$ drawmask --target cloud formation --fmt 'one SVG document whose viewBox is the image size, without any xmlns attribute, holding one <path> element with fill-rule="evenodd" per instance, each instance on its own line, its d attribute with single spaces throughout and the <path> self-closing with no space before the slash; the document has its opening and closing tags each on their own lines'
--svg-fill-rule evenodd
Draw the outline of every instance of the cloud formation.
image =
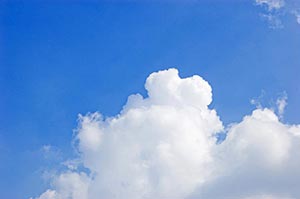
<svg viewBox="0 0 300 199">
<path fill-rule="evenodd" d="M 266 9 L 263 13 L 260 14 L 263 19 L 267 20 L 271 28 L 283 28 L 283 24 L 281 18 L 286 15 L 293 15 L 295 18 L 297 23 L 300 24 L 300 2 L 297 0 L 255 0 L 256 5 L 263 7 L 267 8 Z"/>
<path fill-rule="evenodd" d="M 297 186 L 300 182 L 300 125 L 288 125 L 281 122 L 273 110 L 265 108 L 259 108 L 253 111 L 251 115 L 245 116 L 241 122 L 232 124 L 225 128 L 215 110 L 208 107 L 212 100 L 212 90 L 207 81 L 197 75 L 187 78 L 180 78 L 176 69 L 170 69 L 150 74 L 144 85 L 149 95 L 145 98 L 139 94 L 131 95 L 120 113 L 116 117 L 105 118 L 98 112 L 79 116 L 79 124 L 75 140 L 79 156 L 75 162 L 82 165 L 85 169 L 71 165 L 63 172 L 53 177 L 50 189 L 33 199 L 97 199 L 126 198 L 137 199 L 146 198 L 150 199 L 159 198 L 193 198 L 220 199 L 224 198 L 265 199 L 300 198 L 300 192 Z M 222 143 L 217 142 L 216 133 L 227 131 L 227 137 Z M 279 110 L 284 110 L 285 103 L 279 101 Z"/>
<path fill-rule="evenodd" d="M 285 108 L 287 105 L 287 96 L 285 92 L 282 97 L 278 98 L 276 102 L 278 109 L 278 115 L 280 119 L 283 118 L 283 113 L 284 115 Z"/>
<path fill-rule="evenodd" d="M 277 10 L 281 8 L 285 5 L 285 1 L 283 0 L 256 0 L 256 3 L 259 5 L 266 5 L 270 11 L 273 10 Z"/>
</svg>

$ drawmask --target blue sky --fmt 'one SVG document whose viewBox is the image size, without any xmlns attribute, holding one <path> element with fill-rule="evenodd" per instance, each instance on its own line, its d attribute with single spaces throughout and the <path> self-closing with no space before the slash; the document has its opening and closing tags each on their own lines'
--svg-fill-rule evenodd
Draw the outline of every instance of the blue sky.
<svg viewBox="0 0 300 199">
<path fill-rule="evenodd" d="M 225 124 L 241 121 L 244 115 L 249 113 L 256 107 L 250 104 L 250 100 L 264 94 L 262 100 L 263 106 L 272 107 L 279 96 L 285 91 L 289 99 L 285 113 L 284 120 L 287 124 L 300 122 L 300 26 L 291 15 L 280 15 L 284 28 L 270 28 L 268 22 L 259 15 L 267 10 L 250 1 L 232 1 L 148 2 L 116 2 L 102 1 L 51 2 L 43 3 L 36 1 L 1 1 L 0 6 L 0 95 L 0 188 L 1 198 L 11 199 L 16 198 L 27 198 L 41 193 L 48 186 L 41 176 L 43 169 L 54 167 L 62 159 L 74 155 L 71 143 L 73 134 L 72 130 L 76 128 L 78 114 L 98 111 L 107 116 L 112 116 L 118 113 L 130 94 L 141 93 L 146 97 L 146 92 L 143 86 L 146 78 L 152 72 L 176 66 L 182 78 L 197 74 L 209 82 L 213 89 L 213 102 L 210 107 L 215 108 Z M 44 145 L 51 145 L 57 150 L 53 157 L 45 158 L 42 149 Z"/>
</svg>

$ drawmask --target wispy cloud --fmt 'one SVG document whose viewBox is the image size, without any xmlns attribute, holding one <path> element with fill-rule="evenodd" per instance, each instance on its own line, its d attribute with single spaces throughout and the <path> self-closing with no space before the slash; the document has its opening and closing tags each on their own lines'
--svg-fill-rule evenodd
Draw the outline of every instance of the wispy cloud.
<svg viewBox="0 0 300 199">
<path fill-rule="evenodd" d="M 298 24 L 300 24 L 300 7 L 296 10 L 295 10 L 292 12 L 296 18 Z"/>
<path fill-rule="evenodd" d="M 300 1 L 290 0 L 255 0 L 255 4 L 264 8 L 266 9 L 259 15 L 268 22 L 271 28 L 283 28 L 284 26 L 282 22 L 282 17 L 286 15 L 293 15 L 295 18 L 297 23 L 300 24 L 300 16 L 299 12 L 300 8 Z"/>
<path fill-rule="evenodd" d="M 285 109 L 287 105 L 287 95 L 285 92 L 282 97 L 281 95 L 281 97 L 277 99 L 276 103 L 278 108 L 278 112 L 279 118 L 283 118 L 283 116 Z"/>
<path fill-rule="evenodd" d="M 281 9 L 283 6 L 284 8 L 285 2 L 284 0 L 255 0 L 257 5 L 262 5 L 267 6 L 267 7 L 269 11 Z"/>
<path fill-rule="evenodd" d="M 268 13 L 269 14 L 260 14 L 261 17 L 268 22 L 270 28 L 275 29 L 279 29 L 284 27 L 284 26 L 280 18 L 276 15 Z"/>
</svg>

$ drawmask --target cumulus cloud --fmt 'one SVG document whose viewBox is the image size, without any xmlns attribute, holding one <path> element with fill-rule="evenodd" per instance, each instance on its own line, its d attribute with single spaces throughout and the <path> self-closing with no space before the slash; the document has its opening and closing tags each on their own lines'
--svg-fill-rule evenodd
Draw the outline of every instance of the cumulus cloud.
<svg viewBox="0 0 300 199">
<path fill-rule="evenodd" d="M 227 138 L 219 145 L 215 148 L 219 157 L 217 161 L 219 168 L 216 169 L 221 173 L 217 177 L 206 184 L 196 193 L 192 196 L 203 196 L 203 198 L 231 198 L 235 199 L 244 198 L 293 198 L 295 199 L 300 197 L 300 193 L 296 187 L 300 182 L 300 173 L 298 168 L 300 165 L 299 157 L 300 143 L 300 137 L 293 132 L 295 128 L 298 133 L 300 130 L 298 125 L 287 125 L 282 123 L 271 109 L 257 109 L 253 111 L 251 115 L 245 116 L 241 122 L 234 124 L 229 128 Z"/>
<path fill-rule="evenodd" d="M 50 188 L 35 199 L 100 199 L 123 198 L 200 198 L 213 199 L 232 198 L 257 199 L 300 198 L 300 192 L 297 186 L 300 182 L 299 160 L 300 154 L 300 125 L 288 125 L 281 122 L 273 110 L 265 108 L 258 108 L 243 118 L 241 122 L 232 124 L 225 128 L 215 110 L 208 107 L 212 100 L 212 89 L 208 82 L 196 75 L 188 78 L 180 78 L 176 69 L 170 69 L 153 73 L 146 79 L 145 87 L 149 95 L 145 98 L 139 94 L 131 95 L 119 114 L 113 117 L 106 118 L 97 112 L 79 116 L 79 123 L 75 139 L 76 146 L 79 156 L 66 171 L 54 176 Z M 217 142 L 216 134 L 225 130 L 227 134 L 226 139 L 221 142 Z M 278 110 L 285 109 L 281 101 Z M 74 166 L 74 162 L 81 165 L 81 167 Z"/>
</svg>

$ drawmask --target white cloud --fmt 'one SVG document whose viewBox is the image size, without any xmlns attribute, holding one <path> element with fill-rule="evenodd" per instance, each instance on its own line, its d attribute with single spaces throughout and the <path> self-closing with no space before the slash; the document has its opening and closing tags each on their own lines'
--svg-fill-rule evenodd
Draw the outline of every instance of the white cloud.
<svg viewBox="0 0 300 199">
<path fill-rule="evenodd" d="M 257 5 L 265 5 L 267 6 L 269 10 L 274 10 L 274 9 L 276 10 L 281 8 L 284 7 L 285 3 L 285 1 L 283 0 L 255 0 Z"/>
<path fill-rule="evenodd" d="M 298 24 L 300 24 L 300 12 L 295 10 L 295 11 L 292 12 L 292 15 L 293 13 L 295 17 Z M 300 9 L 300 6 L 299 7 Z"/>
<path fill-rule="evenodd" d="M 217 198 L 222 199 L 233 198 L 231 199 L 250 198 L 293 198 L 295 199 L 300 197 L 300 192 L 296 185 L 300 183 L 300 173 L 298 168 L 300 165 L 300 149 L 299 125 L 287 125 L 282 123 L 271 109 L 255 109 L 251 115 L 245 116 L 241 122 L 232 125 L 228 130 L 228 135 L 225 141 L 218 145 L 215 149 L 218 157 L 216 162 L 218 175 L 213 179 L 211 179 L 205 184 L 192 194 L 192 198 L 202 196 L 200 197 L 213 199 Z"/>
<path fill-rule="evenodd" d="M 279 29 L 284 27 L 280 18 L 276 15 L 268 13 L 269 14 L 261 14 L 260 16 L 268 22 L 270 28 L 275 29 Z"/>
<path fill-rule="evenodd" d="M 296 15 L 297 19 L 297 23 L 300 24 L 300 14 L 298 14 Z"/>
<path fill-rule="evenodd" d="M 241 122 L 229 125 L 226 139 L 220 144 L 216 144 L 216 138 L 215 134 L 224 130 L 222 123 L 215 110 L 208 108 L 212 100 L 212 90 L 209 84 L 199 76 L 180 78 L 176 69 L 170 69 L 151 74 L 147 79 L 145 86 L 148 92 L 148 97 L 144 98 L 138 94 L 129 96 L 128 100 L 122 111 L 117 116 L 104 119 L 100 113 L 92 113 L 79 117 L 79 125 L 76 138 L 79 160 L 88 171 L 84 172 L 75 166 L 53 178 L 51 189 L 42 194 L 38 199 L 99 199 L 122 198 L 205 198 L 209 199 L 222 198 L 268 199 L 287 198 L 300 198 L 300 192 L 295 185 L 300 183 L 299 161 L 300 153 L 300 125 L 289 125 L 283 124 L 273 110 L 258 108 L 251 115 L 245 116 Z M 285 107 L 279 103 L 279 107 Z"/>
<path fill-rule="evenodd" d="M 57 199 L 57 195 L 56 191 L 52 190 L 48 190 L 46 191 L 42 194 L 40 195 L 39 199 Z M 31 197 L 30 199 L 32 199 Z"/>
<path fill-rule="evenodd" d="M 284 95 L 282 97 L 278 98 L 276 102 L 278 109 L 278 114 L 280 118 L 282 118 L 285 110 L 285 108 L 287 105 L 287 96 L 285 92 Z"/>
<path fill-rule="evenodd" d="M 54 190 L 49 189 L 38 197 L 37 199 L 89 199 L 88 192 L 89 185 L 91 181 L 91 180 L 85 173 L 81 172 L 73 172 L 69 171 L 53 177 L 52 185 Z"/>
<path fill-rule="evenodd" d="M 60 150 L 56 147 L 49 145 L 45 145 L 41 147 L 41 151 L 44 158 L 48 160 L 53 160 L 51 161 L 55 160 L 58 161 L 62 159 L 62 155 Z"/>
<path fill-rule="evenodd" d="M 300 1 L 296 0 L 255 0 L 255 4 L 262 7 L 267 8 L 260 15 L 264 20 L 268 21 L 269 25 L 269 27 L 274 29 L 283 28 L 282 18 L 287 15 L 291 15 L 295 16 L 296 20 L 297 23 L 300 24 L 300 16 L 299 12 L 300 8 Z"/>
<path fill-rule="evenodd" d="M 247 197 L 243 199 L 291 199 L 293 198 L 283 196 L 277 197 L 278 196 L 268 195 L 254 195 L 256 196 Z"/>
</svg>

